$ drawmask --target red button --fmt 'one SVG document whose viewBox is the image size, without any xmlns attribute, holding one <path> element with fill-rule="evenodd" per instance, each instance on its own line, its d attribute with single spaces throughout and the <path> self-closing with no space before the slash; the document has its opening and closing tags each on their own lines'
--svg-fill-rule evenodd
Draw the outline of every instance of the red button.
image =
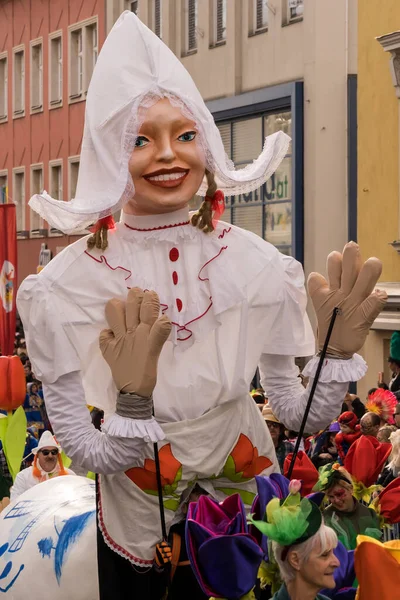
<svg viewBox="0 0 400 600">
<path fill-rule="evenodd" d="M 177 285 L 178 281 L 178 275 L 176 271 L 175 270 L 172 274 L 173 281 L 174 285 Z"/>
<path fill-rule="evenodd" d="M 173 262 L 177 261 L 179 257 L 179 252 L 177 248 L 173 248 L 170 250 L 169 257 L 172 262 Z"/>
<path fill-rule="evenodd" d="M 182 308 L 183 305 L 181 300 L 179 299 L 180 298 L 176 299 L 176 304 L 179 312 L 181 312 Z"/>
</svg>

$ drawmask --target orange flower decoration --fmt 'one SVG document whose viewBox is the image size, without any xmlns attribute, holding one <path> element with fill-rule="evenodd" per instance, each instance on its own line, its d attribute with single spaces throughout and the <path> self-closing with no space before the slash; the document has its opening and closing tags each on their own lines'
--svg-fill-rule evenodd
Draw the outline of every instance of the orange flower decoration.
<svg viewBox="0 0 400 600">
<path fill-rule="evenodd" d="M 171 450 L 171 444 L 166 444 L 159 450 L 159 454 L 161 477 L 162 486 L 165 494 L 169 495 L 176 489 L 181 477 L 181 473 L 182 465 L 174 456 Z M 147 493 L 157 492 L 157 485 L 155 461 L 151 459 L 146 459 L 143 468 L 138 467 L 134 467 L 126 471 L 125 474 L 142 490 Z"/>
<path fill-rule="evenodd" d="M 24 369 L 20 358 L 16 356 L 2 356 L 0 359 L 0 409 L 9 412 L 16 409 L 24 403 L 26 392 L 26 383 Z"/>
<path fill-rule="evenodd" d="M 231 480 L 237 482 L 243 479 L 251 479 L 272 465 L 272 461 L 268 458 L 263 456 L 259 456 L 258 450 L 252 443 L 246 435 L 241 434 L 227 461 L 223 474 Z"/>
</svg>

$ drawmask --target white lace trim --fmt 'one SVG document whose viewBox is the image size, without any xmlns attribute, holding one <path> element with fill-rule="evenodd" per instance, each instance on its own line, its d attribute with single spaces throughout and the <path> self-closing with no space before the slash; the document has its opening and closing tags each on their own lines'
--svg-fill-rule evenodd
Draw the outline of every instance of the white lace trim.
<svg viewBox="0 0 400 600">
<path fill-rule="evenodd" d="M 322 383 L 336 382 L 343 383 L 357 381 L 364 377 L 367 371 L 367 364 L 363 358 L 358 354 L 354 354 L 352 358 L 347 360 L 341 359 L 325 359 L 321 372 L 319 381 Z M 319 357 L 315 356 L 308 362 L 303 371 L 303 375 L 307 377 L 315 377 L 316 372 L 319 361 Z"/>
<path fill-rule="evenodd" d="M 114 413 L 102 424 L 102 431 L 110 436 L 126 438 L 138 438 L 142 439 L 147 443 L 151 442 L 154 443 L 164 439 L 165 435 L 162 429 L 158 423 L 153 417 L 148 420 L 136 420 L 123 417 Z"/>
</svg>

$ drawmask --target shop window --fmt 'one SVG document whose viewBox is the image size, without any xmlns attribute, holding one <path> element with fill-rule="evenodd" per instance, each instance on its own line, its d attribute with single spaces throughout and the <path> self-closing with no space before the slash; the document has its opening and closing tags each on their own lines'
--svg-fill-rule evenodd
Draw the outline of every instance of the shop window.
<svg viewBox="0 0 400 600">
<path fill-rule="evenodd" d="M 31 168 L 31 195 L 40 194 L 43 190 L 43 165 L 32 165 Z M 43 230 L 44 224 L 43 220 L 38 213 L 30 209 L 30 237 L 42 237 L 44 234 Z"/>
<path fill-rule="evenodd" d="M 184 0 L 185 4 L 184 15 L 184 55 L 187 54 L 193 53 L 197 51 L 197 25 L 198 11 L 197 0 Z"/>
<path fill-rule="evenodd" d="M 8 114 L 8 56 L 6 52 L 0 54 L 0 122 L 7 120 Z"/>
<path fill-rule="evenodd" d="M 2 170 L 4 171 L 0 171 L 0 204 L 6 204 L 8 201 L 8 171 L 6 170 Z"/>
<path fill-rule="evenodd" d="M 31 113 L 35 112 L 39 112 L 43 110 L 43 47 L 42 40 L 38 41 L 31 41 L 30 54 L 30 73 L 31 109 Z"/>
<path fill-rule="evenodd" d="M 85 99 L 93 71 L 98 55 L 98 36 L 97 21 L 92 19 L 89 21 L 74 25 L 69 28 L 69 49 L 70 53 L 69 58 L 69 102 L 75 102 Z"/>
<path fill-rule="evenodd" d="M 13 102 L 14 100 L 13 109 L 13 116 L 16 118 L 24 116 L 25 110 L 25 52 L 24 47 L 13 48 Z"/>
<path fill-rule="evenodd" d="M 60 31 L 55 33 L 51 34 L 50 40 L 49 57 L 49 94 L 50 108 L 58 107 L 62 104 L 63 94 L 63 68 L 62 45 L 62 35 Z"/>
<path fill-rule="evenodd" d="M 210 14 L 211 18 L 211 48 L 226 43 L 226 18 L 227 4 L 226 0 L 211 0 Z"/>
<path fill-rule="evenodd" d="M 290 147 L 288 153 L 277 170 L 267 182 L 258 189 L 248 193 L 226 198 L 226 209 L 222 219 L 253 232 L 275 245 L 282 252 L 289 255 L 293 254 L 292 240 L 292 155 Z M 250 118 L 218 123 L 219 128 L 226 152 L 237 168 L 242 168 L 251 163 L 257 158 L 262 150 L 265 136 L 281 130 L 291 136 L 291 111 L 283 111 L 279 113 L 266 113 Z"/>
<path fill-rule="evenodd" d="M 17 235 L 25 237 L 24 235 L 25 227 L 25 167 L 20 167 L 13 170 L 13 181 L 12 196 L 11 200 L 16 204 L 16 219 Z"/>
</svg>

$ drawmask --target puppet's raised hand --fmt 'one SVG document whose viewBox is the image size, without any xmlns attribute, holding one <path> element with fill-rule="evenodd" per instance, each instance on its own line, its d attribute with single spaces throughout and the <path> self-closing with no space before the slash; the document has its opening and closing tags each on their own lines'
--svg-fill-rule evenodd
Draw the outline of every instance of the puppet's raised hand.
<svg viewBox="0 0 400 600">
<path fill-rule="evenodd" d="M 152 291 L 143 291 L 138 288 L 132 288 L 128 293 L 127 302 L 116 299 L 110 300 L 106 305 L 105 312 L 107 321 L 110 328 L 102 331 L 100 335 L 100 349 L 111 370 L 115 384 L 120 392 L 149 397 L 152 393 L 156 383 L 157 375 L 157 364 L 161 350 L 168 337 L 171 330 L 171 324 L 167 316 L 159 316 L 160 306 L 159 299 L 156 293 Z"/>
<path fill-rule="evenodd" d="M 327 261 L 328 283 L 324 277 L 317 273 L 311 273 L 308 279 L 308 290 L 316 313 L 318 324 L 318 348 L 322 349 L 334 308 L 342 309 L 335 322 L 327 353 L 342 358 L 349 358 L 362 347 L 372 324 L 383 308 L 387 300 L 386 292 L 378 290 L 373 291 L 382 271 L 382 262 L 376 258 L 370 258 L 363 264 L 358 246 L 354 241 L 345 245 L 343 253 L 333 252 L 329 255 Z"/>
</svg>

